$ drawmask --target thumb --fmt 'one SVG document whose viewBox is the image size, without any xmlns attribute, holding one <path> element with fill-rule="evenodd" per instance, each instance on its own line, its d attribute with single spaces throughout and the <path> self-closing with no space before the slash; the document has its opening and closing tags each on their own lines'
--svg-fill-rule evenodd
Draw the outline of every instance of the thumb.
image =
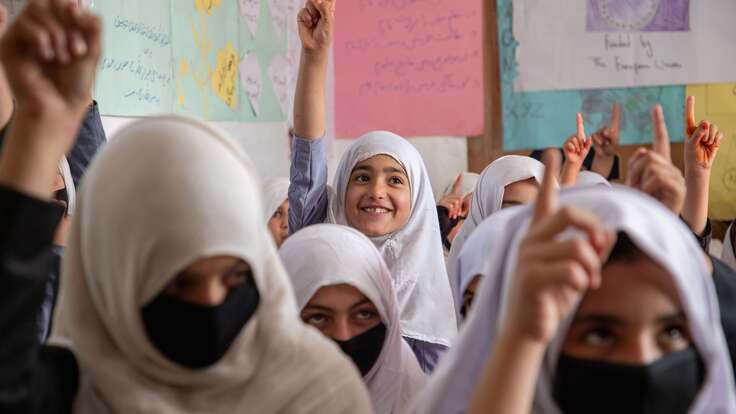
<svg viewBox="0 0 736 414">
<path fill-rule="evenodd" d="M 460 195 L 460 192 L 464 178 L 463 172 L 459 173 L 454 182 L 452 188 L 452 194 L 459 195 Z"/>
</svg>

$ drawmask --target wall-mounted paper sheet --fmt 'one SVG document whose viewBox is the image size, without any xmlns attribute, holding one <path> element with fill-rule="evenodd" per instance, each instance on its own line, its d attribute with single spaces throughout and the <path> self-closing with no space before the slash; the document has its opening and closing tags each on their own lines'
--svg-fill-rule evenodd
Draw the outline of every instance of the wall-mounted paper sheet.
<svg viewBox="0 0 736 414">
<path fill-rule="evenodd" d="M 483 128 L 482 11 L 482 0 L 432 0 L 410 1 L 356 0 L 342 3 L 336 8 L 335 69 L 336 128 L 338 137 L 355 137 L 370 130 L 385 129 L 407 136 L 446 135 L 473 135 L 481 133 Z"/>
<path fill-rule="evenodd" d="M 736 37 L 736 0 L 711 0 L 706 2 L 689 0 L 571 0 L 563 2 L 544 0 L 515 0 L 514 5 L 514 36 L 519 43 L 516 57 L 519 64 L 519 75 L 514 86 L 521 91 L 531 91 L 711 83 L 736 81 L 736 49 L 733 44 Z"/>
</svg>

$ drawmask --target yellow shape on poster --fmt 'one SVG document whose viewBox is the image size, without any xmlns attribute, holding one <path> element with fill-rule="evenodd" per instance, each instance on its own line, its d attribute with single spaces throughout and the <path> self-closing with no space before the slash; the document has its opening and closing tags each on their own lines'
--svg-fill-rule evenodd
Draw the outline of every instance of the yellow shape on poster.
<svg viewBox="0 0 736 414">
<path fill-rule="evenodd" d="M 222 0 L 195 0 L 195 6 L 197 10 L 208 13 L 210 15 L 212 14 L 212 10 L 216 7 L 220 6 Z"/>
<path fill-rule="evenodd" d="M 724 134 L 724 139 L 717 154 L 711 174 L 709 198 L 709 217 L 718 220 L 727 220 L 736 218 L 736 83 L 718 84 L 688 86 L 686 90 L 687 95 L 693 95 L 696 99 L 696 120 L 706 119 L 717 125 Z"/>
<path fill-rule="evenodd" d="M 225 48 L 217 50 L 217 61 L 215 70 L 212 76 L 212 87 L 215 95 L 229 107 L 233 109 L 237 108 L 237 76 L 239 61 L 239 57 L 235 49 L 231 43 L 228 43 Z"/>
</svg>

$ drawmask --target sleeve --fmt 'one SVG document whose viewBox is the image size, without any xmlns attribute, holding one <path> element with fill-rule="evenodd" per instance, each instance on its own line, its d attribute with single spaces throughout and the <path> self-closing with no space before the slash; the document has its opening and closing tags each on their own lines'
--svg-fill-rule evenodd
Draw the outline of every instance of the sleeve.
<svg viewBox="0 0 736 414">
<path fill-rule="evenodd" d="M 307 226 L 324 222 L 326 218 L 328 205 L 327 188 L 327 169 L 324 139 L 310 140 L 300 138 L 295 136 L 292 141 L 290 176 L 290 185 L 288 194 L 289 204 L 289 232 L 293 233 Z"/>
<path fill-rule="evenodd" d="M 107 142 L 98 107 L 97 102 L 93 102 L 89 107 L 80 127 L 75 144 L 67 155 L 67 157 L 75 186 L 78 186 L 86 170 L 99 150 Z"/>
<path fill-rule="evenodd" d="M 709 219 L 706 219 L 706 226 L 702 234 L 697 234 L 693 232 L 693 234 L 697 241 L 699 245 L 700 245 L 704 252 L 709 253 L 710 244 L 712 239 L 712 227 Z"/>
<path fill-rule="evenodd" d="M 41 412 L 44 404 L 50 400 L 59 401 L 66 387 L 56 387 L 59 383 L 48 376 L 51 361 L 58 361 L 57 357 L 46 358 L 37 336 L 37 316 L 43 302 L 52 253 L 52 244 L 56 227 L 63 213 L 63 207 L 26 196 L 6 187 L 0 186 L 0 271 L 0 367 L 0 413 L 28 413 Z M 52 412 L 64 412 L 63 407 L 55 407 Z"/>
</svg>

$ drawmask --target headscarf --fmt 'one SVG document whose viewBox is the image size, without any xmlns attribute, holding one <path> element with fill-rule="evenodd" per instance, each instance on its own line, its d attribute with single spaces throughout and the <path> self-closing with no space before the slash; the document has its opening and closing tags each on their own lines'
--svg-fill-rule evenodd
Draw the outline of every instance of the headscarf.
<svg viewBox="0 0 736 414">
<path fill-rule="evenodd" d="M 52 341 L 70 347 L 78 359 L 81 376 L 74 407 L 77 413 L 123 412 L 127 413 L 238 412 L 286 412 L 293 413 L 370 411 L 370 401 L 355 368 L 337 347 L 300 322 L 290 285 L 263 220 L 259 186 L 252 163 L 231 138 L 201 122 L 176 116 L 142 120 L 124 128 L 101 152 L 92 165 L 81 188 L 63 268 L 61 294 Z M 146 335 L 140 308 L 157 296 L 179 271 L 198 259 L 225 254 L 248 262 L 261 297 L 258 309 L 219 361 L 203 370 L 190 370 L 165 358 Z"/>
<path fill-rule="evenodd" d="M 725 234 L 723 246 L 722 261 L 736 271 L 736 256 L 734 252 L 734 247 L 732 241 L 731 235 L 736 231 L 736 221 L 734 221 L 729 227 Z"/>
<path fill-rule="evenodd" d="M 476 173 L 466 172 L 462 173 L 463 178 L 460 189 L 460 195 L 463 196 L 470 193 L 474 191 L 478 181 L 480 177 L 480 175 Z M 448 184 L 445 188 L 442 196 L 451 195 L 456 178 L 455 176 Z"/>
<path fill-rule="evenodd" d="M 585 171 L 580 171 L 577 177 L 575 187 L 587 187 L 599 185 L 607 187 L 611 187 L 611 183 L 604 178 L 604 177 L 597 173 L 591 171 L 587 171 L 583 170 Z"/>
<path fill-rule="evenodd" d="M 280 254 L 294 287 L 298 307 L 302 310 L 321 287 L 348 283 L 365 295 L 375 306 L 386 329 L 386 337 L 378 359 L 363 379 L 370 391 L 375 413 L 404 413 L 411 399 L 427 381 L 414 354 L 401 335 L 398 303 L 390 274 L 379 252 L 368 238 L 356 230 L 348 227 L 330 224 L 320 224 L 308 227 L 296 233 L 281 246 Z"/>
<path fill-rule="evenodd" d="M 501 209 L 506 186 L 516 182 L 534 178 L 538 184 L 542 182 L 544 171 L 544 165 L 535 159 L 526 156 L 510 155 L 496 159 L 482 171 L 474 192 L 470 211 L 459 232 L 453 241 L 447 263 L 448 274 L 455 304 L 462 303 L 463 292 L 460 288 L 460 281 L 456 275 L 457 258 L 465 242 L 479 224 L 485 219 Z M 457 317 L 460 318 L 459 312 L 460 308 L 456 307 L 458 313 Z"/>
<path fill-rule="evenodd" d="M 406 171 L 411 186 L 411 214 L 405 226 L 392 234 L 370 238 L 381 254 L 392 275 L 400 306 L 402 334 L 407 337 L 449 347 L 457 334 L 452 295 L 447 279 L 435 202 L 426 168 L 420 154 L 412 144 L 395 134 L 384 131 L 375 131 L 364 135 L 355 141 L 342 156 L 334 180 L 334 193 L 329 197 L 328 222 L 349 226 L 345 211 L 345 199 L 349 180 L 353 169 L 358 163 L 377 155 L 387 155 L 395 159 Z"/>
<path fill-rule="evenodd" d="M 736 412 L 736 398 L 729 354 L 721 324 L 716 293 L 701 249 L 689 230 L 679 219 L 654 199 L 628 188 L 616 185 L 609 189 L 601 187 L 566 189 L 561 194 L 560 205 L 576 207 L 594 213 L 606 228 L 625 232 L 639 249 L 661 266 L 671 275 L 687 318 L 693 343 L 704 363 L 706 374 L 703 384 L 690 410 L 693 413 Z M 530 205 L 511 210 L 499 217 L 494 217 L 483 223 L 467 244 L 481 243 L 490 250 L 484 255 L 476 255 L 475 260 L 480 262 L 475 269 L 481 268 L 483 277 L 475 296 L 473 308 L 456 346 L 447 354 L 425 390 L 415 399 L 414 412 L 429 413 L 463 412 L 467 409 L 476 385 L 489 357 L 502 319 L 505 313 L 507 294 L 515 271 L 519 245 L 526 233 L 533 210 Z M 562 344 L 575 311 L 560 325 L 555 336 L 548 347 L 539 373 L 532 412 L 541 414 L 560 413 L 551 394 L 556 365 L 560 355 Z M 493 225 L 495 231 L 489 232 L 487 226 Z M 563 234 L 569 237 L 574 233 L 569 231 Z"/>
<path fill-rule="evenodd" d="M 58 165 L 58 171 L 64 182 L 65 188 L 67 195 L 67 215 L 69 216 L 73 215 L 74 210 L 76 207 L 76 185 L 71 172 L 70 165 L 68 161 L 67 157 L 63 157 L 60 161 Z"/>
<path fill-rule="evenodd" d="M 289 179 L 280 177 L 276 178 L 268 179 L 264 181 L 263 190 L 264 203 L 265 211 L 264 209 L 266 224 L 281 205 L 281 204 L 288 199 Z"/>
</svg>

